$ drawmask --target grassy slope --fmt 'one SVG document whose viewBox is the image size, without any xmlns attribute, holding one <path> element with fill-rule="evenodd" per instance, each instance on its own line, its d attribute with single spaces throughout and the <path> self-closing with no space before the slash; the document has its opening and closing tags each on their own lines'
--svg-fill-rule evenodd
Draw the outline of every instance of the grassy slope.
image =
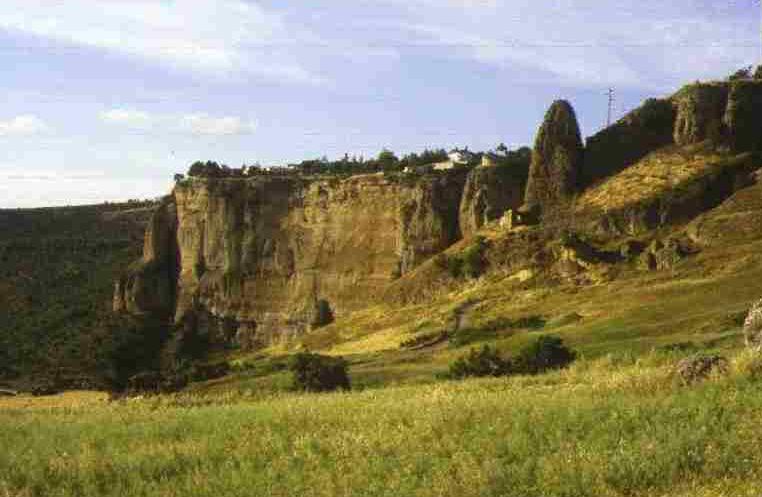
<svg viewBox="0 0 762 497">
<path fill-rule="evenodd" d="M 141 255 L 145 227 L 152 211 L 151 205 L 134 203 L 73 207 L 15 210 L 0 210 L 0 351 L 0 373 L 4 360 L 21 374 L 64 366 L 76 369 L 83 346 L 82 341 L 99 322 L 109 314 L 115 274 Z"/>
</svg>

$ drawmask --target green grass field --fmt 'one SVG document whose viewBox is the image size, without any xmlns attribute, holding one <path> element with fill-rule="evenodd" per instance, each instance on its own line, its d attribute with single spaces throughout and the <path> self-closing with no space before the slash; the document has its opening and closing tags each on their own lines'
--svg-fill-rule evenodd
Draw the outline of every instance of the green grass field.
<svg viewBox="0 0 762 497">
<path fill-rule="evenodd" d="M 690 387 L 679 385 L 671 375 L 672 356 L 653 353 L 636 360 L 612 356 L 577 363 L 571 369 L 542 376 L 452 382 L 323 395 L 280 394 L 263 400 L 237 395 L 214 397 L 190 395 L 109 402 L 100 394 L 72 393 L 44 399 L 14 398 L 0 401 L 0 495 L 7 496 L 148 496 L 522 496 L 757 496 L 762 488 L 762 431 L 762 383 L 754 382 L 740 365 L 730 375 Z"/>
</svg>

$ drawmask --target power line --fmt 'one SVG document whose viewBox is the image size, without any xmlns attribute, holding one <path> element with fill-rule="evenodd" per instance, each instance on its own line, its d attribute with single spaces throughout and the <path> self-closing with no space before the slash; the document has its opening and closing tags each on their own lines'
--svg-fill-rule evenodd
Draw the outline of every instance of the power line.
<svg viewBox="0 0 762 497">
<path fill-rule="evenodd" d="M 615 98 L 615 92 L 614 88 L 609 88 L 607 93 L 608 97 L 608 108 L 606 128 L 610 126 L 612 122 L 612 118 L 614 110 Z"/>
</svg>

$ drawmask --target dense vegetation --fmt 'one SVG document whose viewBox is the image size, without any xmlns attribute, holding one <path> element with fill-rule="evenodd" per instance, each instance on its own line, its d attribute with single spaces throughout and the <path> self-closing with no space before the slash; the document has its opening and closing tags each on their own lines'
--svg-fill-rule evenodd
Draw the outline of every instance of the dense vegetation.
<svg viewBox="0 0 762 497">
<path fill-rule="evenodd" d="M 135 343 L 129 344 L 135 334 L 143 334 L 143 326 L 112 316 L 111 301 L 115 275 L 141 255 L 145 226 L 154 204 L 150 202 L 132 202 L 128 204 L 107 204 L 95 206 L 21 210 L 0 210 L 0 359 L 0 379 L 8 380 L 21 375 L 54 376 L 74 382 L 96 383 L 119 374 L 125 363 L 113 362 L 119 350 L 139 353 Z"/>
</svg>

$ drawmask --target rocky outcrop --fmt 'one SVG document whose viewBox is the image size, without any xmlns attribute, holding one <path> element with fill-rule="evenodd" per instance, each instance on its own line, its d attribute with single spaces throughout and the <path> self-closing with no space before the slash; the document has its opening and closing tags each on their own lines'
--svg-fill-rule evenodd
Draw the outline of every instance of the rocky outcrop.
<svg viewBox="0 0 762 497">
<path fill-rule="evenodd" d="M 754 349 L 759 350 L 762 346 L 762 300 L 760 300 L 751 308 L 745 320 L 743 330 L 747 346 Z"/>
<path fill-rule="evenodd" d="M 724 124 L 730 145 L 737 151 L 745 151 L 760 150 L 762 146 L 762 81 L 737 81 L 731 83 L 727 106 L 724 116 Z"/>
<path fill-rule="evenodd" d="M 248 179 L 191 179 L 177 183 L 172 200 L 165 203 L 157 212 L 146 235 L 145 257 L 116 283 L 114 309 L 137 314 L 169 311 L 188 336 L 198 335 L 214 344 L 236 344 L 250 348 L 297 334 L 319 325 L 317 315 L 326 309 L 338 315 L 367 305 L 390 281 L 457 241 L 461 236 L 458 219 L 467 169 L 416 178 L 386 177 L 382 174 L 329 179 L 294 175 L 264 176 Z"/>
<path fill-rule="evenodd" d="M 586 139 L 582 185 L 587 186 L 598 180 L 612 175 L 630 166 L 654 150 L 673 143 L 673 130 L 676 114 L 674 104 L 668 99 L 649 99 L 642 106 L 628 114 L 611 126 Z"/>
<path fill-rule="evenodd" d="M 548 111 L 536 137 L 525 195 L 524 211 L 540 210 L 574 194 L 577 190 L 583 159 L 583 147 L 578 123 L 573 107 L 566 101 L 555 101 Z"/>
<path fill-rule="evenodd" d="M 641 253 L 638 262 L 639 267 L 643 270 L 652 271 L 656 271 L 673 270 L 681 260 L 696 250 L 685 240 L 677 238 L 669 238 L 663 241 L 657 240 L 652 242 L 646 250 Z"/>
<path fill-rule="evenodd" d="M 522 205 L 525 186 L 526 181 L 522 174 L 527 170 L 519 171 L 512 167 L 482 166 L 472 170 L 467 179 L 464 190 L 459 214 L 460 228 L 464 237 L 470 237 L 486 224 L 492 221 L 501 219 L 507 210 L 516 209 Z"/>
<path fill-rule="evenodd" d="M 707 355 L 701 356 L 685 358 L 678 363 L 675 369 L 675 373 L 685 385 L 690 385 L 707 379 L 714 375 L 725 375 L 728 371 L 729 364 L 727 359 L 718 355 Z"/>
<path fill-rule="evenodd" d="M 116 281 L 112 308 L 117 312 L 127 312 L 138 315 L 150 313 L 158 316 L 167 317 L 173 313 L 175 304 L 176 284 L 179 256 L 176 237 L 178 219 L 175 205 L 172 198 L 164 200 L 155 212 L 146 231 L 144 242 L 143 258 L 135 263 Z"/>
<path fill-rule="evenodd" d="M 402 193 L 399 211 L 399 274 L 405 274 L 430 257 L 440 252 L 460 239 L 462 235 L 459 223 L 459 212 L 468 170 L 453 170 L 446 175 L 432 175 L 421 178 L 416 185 Z"/>
<path fill-rule="evenodd" d="M 698 143 L 707 140 L 718 143 L 722 141 L 724 134 L 724 118 L 728 102 L 729 87 L 724 83 L 712 83 L 702 84 L 698 83 L 684 88 L 672 97 L 677 109 L 676 119 L 674 129 L 674 142 L 680 145 L 686 145 Z"/>
</svg>

